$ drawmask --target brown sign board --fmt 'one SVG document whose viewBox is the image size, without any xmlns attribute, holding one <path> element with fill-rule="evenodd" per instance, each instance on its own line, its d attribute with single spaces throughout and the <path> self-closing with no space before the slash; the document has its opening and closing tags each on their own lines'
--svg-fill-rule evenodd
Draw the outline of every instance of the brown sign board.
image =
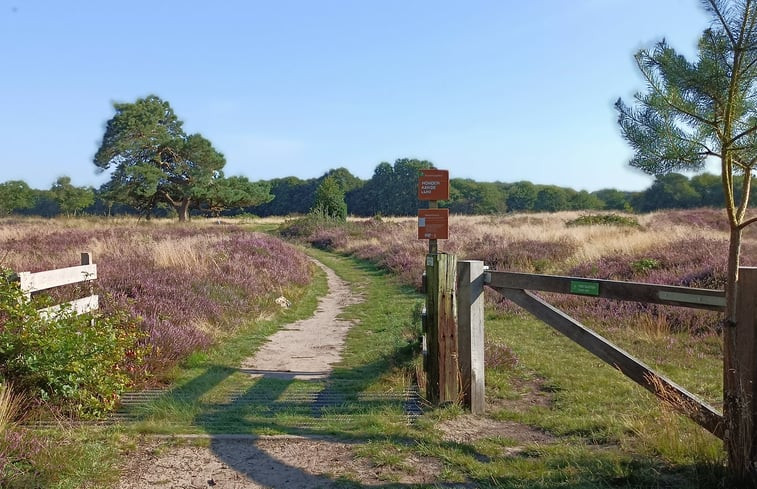
<svg viewBox="0 0 757 489">
<path fill-rule="evenodd" d="M 427 169 L 421 170 L 418 185 L 418 199 L 426 201 L 443 200 L 448 200 L 450 191 L 449 178 L 449 170 Z"/>
<path fill-rule="evenodd" d="M 418 239 L 448 239 L 448 233 L 449 209 L 420 209 L 418 212 Z"/>
</svg>

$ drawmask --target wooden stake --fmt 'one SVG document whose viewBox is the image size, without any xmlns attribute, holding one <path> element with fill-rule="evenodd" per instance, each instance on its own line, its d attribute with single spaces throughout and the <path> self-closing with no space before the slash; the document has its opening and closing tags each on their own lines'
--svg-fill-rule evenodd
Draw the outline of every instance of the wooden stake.
<svg viewBox="0 0 757 489">
<path fill-rule="evenodd" d="M 473 414 L 481 414 L 485 413 L 484 347 L 484 263 L 480 261 L 459 261 L 457 265 L 457 299 L 459 362 L 464 404 L 470 409 Z"/>
<path fill-rule="evenodd" d="M 427 323 L 428 327 L 427 338 L 428 351 L 427 386 L 427 398 L 434 403 L 457 402 L 459 394 L 458 363 L 458 345 L 456 315 L 456 259 L 455 255 L 439 254 L 428 254 L 426 260 L 426 270 L 428 283 L 427 304 Z"/>
</svg>

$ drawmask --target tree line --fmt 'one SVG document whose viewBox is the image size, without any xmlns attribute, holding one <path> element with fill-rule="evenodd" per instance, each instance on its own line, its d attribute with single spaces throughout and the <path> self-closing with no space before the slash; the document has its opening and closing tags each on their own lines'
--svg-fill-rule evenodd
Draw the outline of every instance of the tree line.
<svg viewBox="0 0 757 489">
<path fill-rule="evenodd" d="M 318 202 L 332 200 L 326 205 L 329 209 L 344 206 L 337 214 L 365 217 L 377 216 L 413 216 L 422 204 L 416 199 L 418 170 L 434 166 L 430 162 L 413 159 L 398 159 L 392 164 L 381 162 L 370 179 L 362 180 L 345 168 L 332 169 L 317 178 L 301 179 L 293 176 L 252 182 L 243 177 L 229 177 L 225 186 L 233 197 L 235 183 L 242 189 L 253 185 L 261 203 L 245 206 L 245 197 L 239 197 L 235 205 L 232 199 L 198 200 L 198 205 L 188 209 L 189 214 L 210 216 L 248 214 L 264 217 L 306 214 L 320 207 Z M 526 181 L 512 182 L 480 182 L 469 179 L 452 178 L 450 182 L 450 199 L 439 204 L 456 214 L 480 215 L 513 212 L 553 212 L 567 210 L 601 210 L 635 212 L 649 212 L 660 209 L 681 209 L 701 207 L 723 207 L 724 198 L 720 176 L 705 173 L 690 177 L 676 172 L 657 176 L 651 186 L 642 191 L 626 191 L 607 189 L 590 192 L 552 185 L 541 185 Z M 32 189 L 24 181 L 14 180 L 0 183 L 0 215 L 17 214 L 51 217 L 62 215 L 145 215 L 145 206 L 133 205 L 130 201 L 113 199 L 110 181 L 99 188 L 73 186 L 70 176 L 62 176 L 48 189 Z M 149 216 L 179 217 L 176 207 L 158 201 L 150 210 Z M 244 196 L 247 192 L 239 189 L 238 194 Z"/>
<path fill-rule="evenodd" d="M 92 161 L 97 172 L 110 172 L 110 179 L 98 189 L 73 185 L 69 176 L 60 176 L 48 190 L 31 189 L 24 181 L 16 180 L 0 183 L 0 214 L 20 213 L 50 217 L 83 213 L 99 215 L 132 214 L 143 216 L 174 216 L 184 221 L 192 215 L 231 215 L 246 213 L 262 216 L 284 216 L 315 212 L 343 219 L 348 214 L 356 216 L 414 216 L 420 204 L 417 198 L 417 181 L 421 170 L 435 167 L 431 161 L 407 158 L 378 163 L 370 180 L 362 180 L 345 168 L 331 169 L 319 178 L 301 179 L 293 176 L 252 182 L 246 176 L 224 176 L 225 157 L 201 133 L 187 134 L 169 103 L 152 94 L 129 103 L 114 103 L 114 115 L 107 123 L 101 144 Z M 450 183 L 450 199 L 439 204 L 457 214 L 493 214 L 509 212 L 552 212 L 566 210 L 613 210 L 646 212 L 665 208 L 722 207 L 726 201 L 721 178 L 707 173 L 689 177 L 678 173 L 660 172 L 647 190 L 636 192 L 607 189 L 590 192 L 552 185 L 541 185 L 526 181 L 509 183 L 453 178 Z"/>
</svg>

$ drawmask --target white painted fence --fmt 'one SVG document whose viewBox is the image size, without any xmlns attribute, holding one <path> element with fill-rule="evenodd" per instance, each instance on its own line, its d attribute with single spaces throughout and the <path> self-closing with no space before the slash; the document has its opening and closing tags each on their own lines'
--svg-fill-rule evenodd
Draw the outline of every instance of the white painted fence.
<svg viewBox="0 0 757 489">
<path fill-rule="evenodd" d="M 19 279 L 21 290 L 30 298 L 32 293 L 74 283 L 90 282 L 90 295 L 85 297 L 62 304 L 52 306 L 39 310 L 40 314 L 44 317 L 53 316 L 62 309 L 70 310 L 79 315 L 99 309 L 99 296 L 92 293 L 93 291 L 92 283 L 97 277 L 97 265 L 92 263 L 92 257 L 90 253 L 81 253 L 81 265 L 66 268 L 37 272 L 21 272 L 17 274 Z"/>
</svg>

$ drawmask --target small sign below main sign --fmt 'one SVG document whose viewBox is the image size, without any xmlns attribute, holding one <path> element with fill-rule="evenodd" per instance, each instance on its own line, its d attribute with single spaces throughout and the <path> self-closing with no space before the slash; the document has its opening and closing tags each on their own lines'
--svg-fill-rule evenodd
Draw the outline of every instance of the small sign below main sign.
<svg viewBox="0 0 757 489">
<path fill-rule="evenodd" d="M 418 199 L 428 201 L 449 200 L 450 185 L 449 184 L 449 170 L 425 169 L 421 171 L 418 183 Z"/>
<path fill-rule="evenodd" d="M 420 209 L 418 212 L 418 239 L 428 239 L 432 240 L 441 239 L 448 239 L 448 233 L 449 209 Z"/>
</svg>

